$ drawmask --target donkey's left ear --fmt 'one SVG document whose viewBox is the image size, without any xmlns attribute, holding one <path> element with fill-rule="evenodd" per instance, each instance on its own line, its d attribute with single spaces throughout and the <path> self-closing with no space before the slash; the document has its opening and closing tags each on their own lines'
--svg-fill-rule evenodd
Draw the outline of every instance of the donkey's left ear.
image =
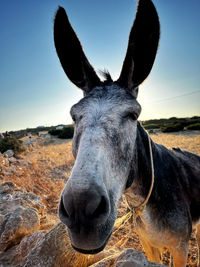
<svg viewBox="0 0 200 267">
<path fill-rule="evenodd" d="M 76 86 L 80 88 L 86 93 L 87 93 L 94 87 L 100 84 L 100 80 L 86 57 L 84 53 L 80 42 L 69 21 L 67 15 L 65 11 L 62 7 L 59 7 L 55 17 L 54 26 L 54 41 L 57 53 L 60 60 L 62 66 L 65 72 L 68 77 Z"/>
<path fill-rule="evenodd" d="M 160 31 L 160 27 L 158 15 L 156 10 L 151 0 L 139 0 L 139 2 L 135 20 L 130 33 L 128 46 L 127 51 L 121 72 L 120 76 L 117 82 L 122 87 L 124 87 L 131 91 L 133 95 L 137 96 L 138 86 L 146 79 L 150 72 L 152 68 L 155 58 L 157 51 L 159 41 Z"/>
</svg>

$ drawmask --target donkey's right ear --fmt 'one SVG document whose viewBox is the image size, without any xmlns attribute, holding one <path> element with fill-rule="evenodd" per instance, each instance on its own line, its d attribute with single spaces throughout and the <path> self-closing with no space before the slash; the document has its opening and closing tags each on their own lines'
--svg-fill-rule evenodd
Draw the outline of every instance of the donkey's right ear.
<svg viewBox="0 0 200 267">
<path fill-rule="evenodd" d="M 139 0 L 139 2 L 135 20 L 130 33 L 128 46 L 126 55 L 118 82 L 121 86 L 126 88 L 130 91 L 136 96 L 137 94 L 138 86 L 146 79 L 150 72 L 154 62 L 157 51 L 159 41 L 160 31 L 160 27 L 158 15 L 156 10 L 151 0 Z"/>
<path fill-rule="evenodd" d="M 68 19 L 67 15 L 65 11 L 62 7 L 58 7 L 60 8 L 57 10 L 54 22 L 54 41 L 57 53 L 60 60 L 62 66 L 65 72 L 68 77 L 76 86 L 80 88 L 86 93 L 87 93 L 93 88 L 101 83 L 100 79 L 98 77 L 93 68 L 90 64 L 83 51 L 81 44 L 74 31 Z"/>
</svg>

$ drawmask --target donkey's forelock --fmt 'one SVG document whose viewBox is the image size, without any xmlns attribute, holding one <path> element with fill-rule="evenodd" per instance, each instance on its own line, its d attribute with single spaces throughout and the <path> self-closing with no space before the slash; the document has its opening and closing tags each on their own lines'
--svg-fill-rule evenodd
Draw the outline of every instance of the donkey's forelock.
<svg viewBox="0 0 200 267">
<path fill-rule="evenodd" d="M 99 74 L 104 78 L 104 84 L 108 84 L 113 82 L 113 80 L 111 76 L 111 75 L 108 70 L 104 69 L 105 70 L 99 70 Z"/>
</svg>

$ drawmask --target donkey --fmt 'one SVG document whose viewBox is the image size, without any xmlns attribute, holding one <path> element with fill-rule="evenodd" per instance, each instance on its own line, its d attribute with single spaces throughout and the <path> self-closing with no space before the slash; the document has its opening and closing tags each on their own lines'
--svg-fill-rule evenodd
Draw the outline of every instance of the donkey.
<svg viewBox="0 0 200 267">
<path fill-rule="evenodd" d="M 112 233 L 113 227 L 117 214 L 117 203 L 123 193 L 133 197 L 137 195 L 145 200 L 151 184 L 151 165 L 149 143 L 150 141 L 154 163 L 154 186 L 149 200 L 141 214 L 137 219 L 137 231 L 147 256 L 151 261 L 160 262 L 160 248 L 167 247 L 173 256 L 175 267 L 182 267 L 186 265 L 189 240 L 193 226 L 197 226 L 200 218 L 200 157 L 191 153 L 177 149 L 170 150 L 153 142 L 137 120 L 141 110 L 141 106 L 137 101 L 138 87 L 148 76 L 152 68 L 156 55 L 159 41 L 160 31 L 159 19 L 155 8 L 151 0 L 139 0 L 136 17 L 130 33 L 127 51 L 119 79 L 114 82 L 108 72 L 104 73 L 105 82 L 100 80 L 85 55 L 79 40 L 74 31 L 63 8 L 59 7 L 56 14 L 54 24 L 54 39 L 56 50 L 62 66 L 67 76 L 75 85 L 83 90 L 84 96 L 79 102 L 72 107 L 70 112 L 75 125 L 75 130 L 73 139 L 72 150 L 75 160 L 71 175 L 62 193 L 59 208 L 59 216 L 61 221 L 66 224 L 73 248 L 79 252 L 87 254 L 93 254 L 102 251 L 106 245 Z"/>
</svg>

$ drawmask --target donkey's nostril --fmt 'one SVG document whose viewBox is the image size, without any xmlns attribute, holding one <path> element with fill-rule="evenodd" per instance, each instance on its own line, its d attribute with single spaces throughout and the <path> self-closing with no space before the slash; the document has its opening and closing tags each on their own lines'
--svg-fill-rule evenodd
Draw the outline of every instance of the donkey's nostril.
<svg viewBox="0 0 200 267">
<path fill-rule="evenodd" d="M 93 219 L 97 219 L 103 215 L 104 217 L 105 215 L 108 211 L 108 204 L 106 198 L 103 196 L 102 195 L 99 202 L 96 206 L 95 209 L 94 208 L 92 212 L 90 209 L 90 218 Z"/>
<path fill-rule="evenodd" d="M 60 217 L 67 218 L 69 218 L 69 216 L 64 206 L 63 200 L 62 196 L 61 198 L 59 208 L 59 213 Z"/>
<path fill-rule="evenodd" d="M 105 214 L 107 211 L 107 202 L 105 198 L 105 196 L 104 198 L 102 195 L 101 200 L 96 210 L 94 211 L 93 215 L 94 219 L 95 217 L 99 217 L 99 215 Z"/>
</svg>

